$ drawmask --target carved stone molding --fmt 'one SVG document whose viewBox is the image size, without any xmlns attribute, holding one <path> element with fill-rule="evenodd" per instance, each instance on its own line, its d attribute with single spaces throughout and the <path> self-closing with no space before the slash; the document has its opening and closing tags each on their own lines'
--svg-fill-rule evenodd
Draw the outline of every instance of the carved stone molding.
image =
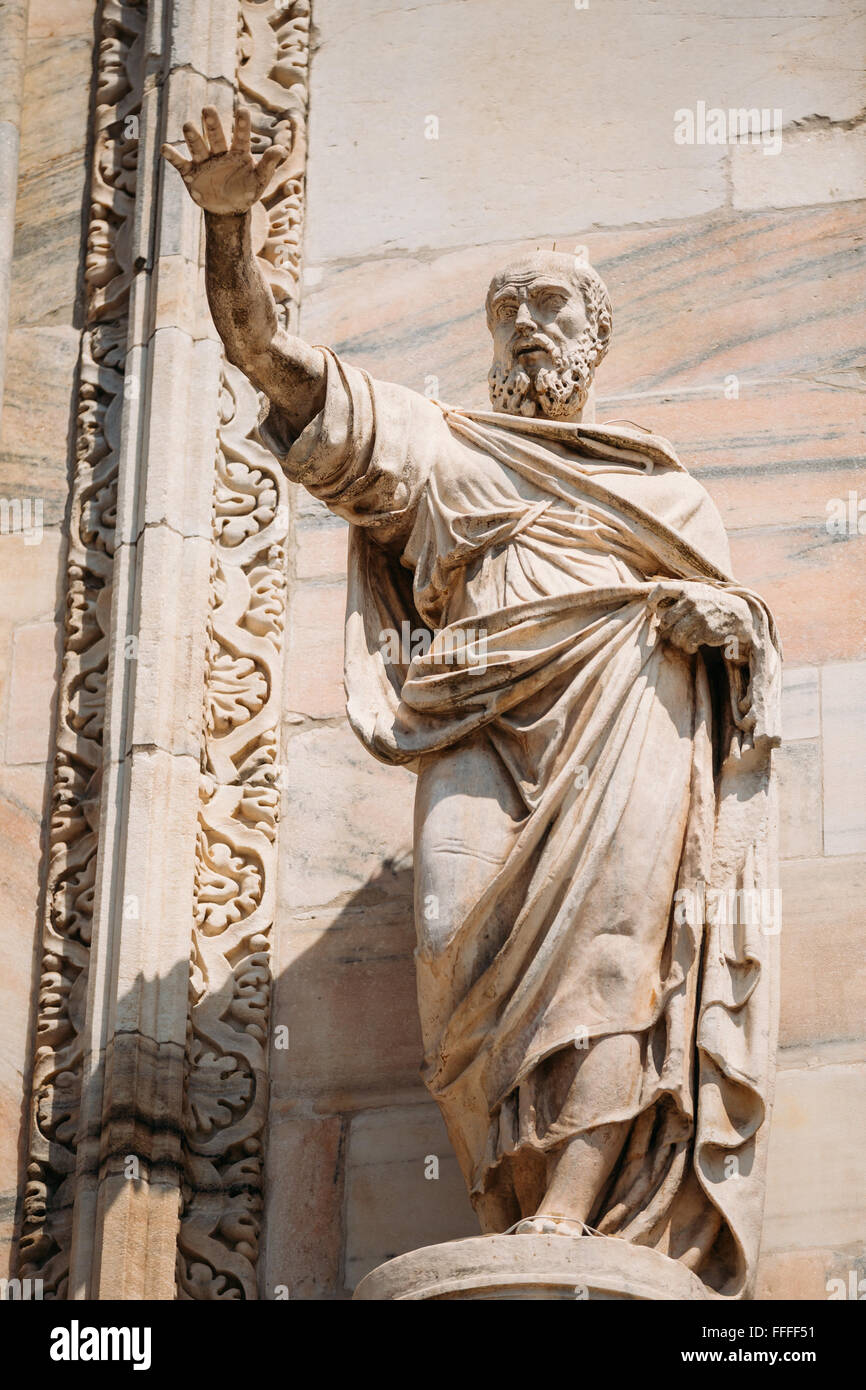
<svg viewBox="0 0 866 1390">
<path fill-rule="evenodd" d="M 96 62 L 89 219 L 85 263 L 86 323 L 81 346 L 75 458 L 69 506 L 65 636 L 59 691 L 47 873 L 32 1083 L 30 1140 L 19 1257 L 21 1276 L 42 1278 L 46 1297 L 65 1297 L 69 1267 L 83 1065 L 82 1031 L 89 960 L 99 828 L 109 628 L 115 548 L 119 434 L 123 394 L 131 275 L 130 248 L 136 186 L 139 119 L 142 97 L 142 41 L 148 0 L 106 0 L 100 9 Z"/>
<path fill-rule="evenodd" d="M 237 81 L 238 97 L 249 106 L 252 114 L 252 150 L 257 155 L 276 142 L 288 150 L 288 157 L 280 168 L 264 201 L 254 209 L 254 246 L 285 322 L 292 322 L 298 308 L 301 265 L 306 155 L 311 8 L 310 0 L 288 0 L 280 6 L 269 0 L 240 0 Z"/>
<path fill-rule="evenodd" d="M 289 509 L 288 484 L 272 455 L 254 440 L 260 400 L 241 372 L 224 362 L 214 492 L 212 582 L 205 689 L 200 818 L 196 854 L 196 897 L 192 944 L 184 1126 L 185 1176 L 178 1257 L 178 1297 L 185 1299 L 244 1299 L 257 1297 L 256 1268 L 262 1222 L 272 935 L 277 857 L 276 838 L 280 796 L 279 731 Z M 307 0 L 278 9 L 269 1 L 241 0 L 239 15 L 237 86 L 239 97 L 251 107 L 254 153 L 278 142 L 290 150 L 263 205 L 257 206 L 253 229 L 255 250 L 286 325 L 294 324 L 298 303 L 303 212 L 310 10 Z"/>
<path fill-rule="evenodd" d="M 252 108 L 254 149 L 279 141 L 290 151 L 255 219 L 255 248 L 287 325 L 297 312 L 303 210 L 309 29 L 307 0 L 102 0 L 97 41 L 90 217 L 85 250 L 86 325 L 82 340 L 75 470 L 71 488 L 65 649 L 61 677 L 31 1121 L 19 1274 L 43 1279 L 45 1297 L 154 1298 L 254 1298 L 260 1232 L 267 1095 L 268 1018 L 279 796 L 279 718 L 289 512 L 288 487 L 275 461 L 255 438 L 260 402 L 245 377 L 226 364 L 203 303 L 201 218 L 158 158 L 161 140 L 179 141 L 181 122 L 210 101 L 228 118 L 238 96 Z"/>
<path fill-rule="evenodd" d="M 259 410 L 255 393 L 236 369 L 225 366 L 215 492 L 212 601 L 207 642 L 203 770 L 196 861 L 196 895 L 192 945 L 184 1129 L 186 1180 L 179 1241 L 178 1292 L 180 1298 L 254 1298 L 262 1206 L 264 1129 L 266 1120 L 271 931 L 274 917 L 277 821 L 279 809 L 279 728 L 282 645 L 285 610 L 286 483 L 273 457 L 251 438 Z"/>
</svg>

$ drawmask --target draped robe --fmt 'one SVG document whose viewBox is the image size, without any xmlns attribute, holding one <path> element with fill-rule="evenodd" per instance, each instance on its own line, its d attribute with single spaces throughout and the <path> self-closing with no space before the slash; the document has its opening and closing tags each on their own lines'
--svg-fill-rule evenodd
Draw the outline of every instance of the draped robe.
<svg viewBox="0 0 866 1390">
<path fill-rule="evenodd" d="M 456 410 L 360 372 L 328 352 L 325 406 L 296 439 L 274 404 L 260 423 L 261 436 L 293 478 L 351 524 L 345 655 L 346 710 L 355 733 L 378 759 L 415 770 L 416 964 L 426 1083 L 441 1109 L 484 1231 L 501 1231 L 535 1209 L 545 1190 L 545 1157 L 565 1141 L 607 1123 L 626 1121 L 624 1146 L 612 1173 L 596 1194 L 589 1222 L 598 1232 L 651 1246 L 694 1269 L 714 1295 L 750 1296 L 761 1222 L 775 1040 L 778 922 L 746 913 L 681 910 L 723 891 L 774 889 L 775 825 L 771 749 L 778 741 L 780 654 L 772 617 L 758 596 L 734 584 L 722 521 L 702 487 L 684 470 L 667 441 L 637 430 Z M 659 580 L 697 581 L 739 595 L 748 604 L 756 637 L 745 660 L 707 647 L 690 656 L 660 637 L 648 597 Z M 427 650 L 396 650 L 387 634 L 429 635 Z"/>
</svg>

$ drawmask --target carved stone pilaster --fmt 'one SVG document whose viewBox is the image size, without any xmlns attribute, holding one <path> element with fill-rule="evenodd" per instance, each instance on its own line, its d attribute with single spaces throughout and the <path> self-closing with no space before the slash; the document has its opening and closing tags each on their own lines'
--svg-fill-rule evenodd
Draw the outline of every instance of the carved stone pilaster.
<svg viewBox="0 0 866 1390">
<path fill-rule="evenodd" d="M 260 400 L 241 372 L 224 363 L 214 493 L 214 548 L 205 694 L 200 822 L 196 860 L 196 901 L 192 943 L 186 1097 L 184 1117 L 185 1165 L 184 1204 L 179 1237 L 178 1297 L 191 1299 L 256 1298 L 256 1266 L 261 1232 L 267 1088 L 271 940 L 274 916 L 279 800 L 279 730 L 289 505 L 287 483 L 274 457 L 254 439 Z M 263 205 L 254 210 L 254 247 L 286 324 L 293 324 L 297 311 L 303 211 L 309 45 L 309 3 L 297 0 L 276 13 L 272 4 L 241 0 L 237 79 L 239 97 L 251 107 L 254 154 L 279 141 L 290 151 Z"/>
<path fill-rule="evenodd" d="M 142 59 L 147 0 L 105 0 L 98 15 L 89 216 L 85 261 L 86 322 L 81 345 L 74 468 L 68 514 L 65 634 L 59 693 L 42 948 L 32 1080 L 30 1136 L 19 1259 L 21 1277 L 42 1278 L 46 1298 L 66 1296 L 71 1242 L 84 1051 L 82 1036 L 90 951 L 103 767 L 106 679 L 115 546 L 119 436 L 123 395 L 131 279 L 130 248 L 136 191 L 139 125 L 143 77 Z"/>
<path fill-rule="evenodd" d="M 158 154 L 162 140 L 180 141 L 182 122 L 210 102 L 229 120 L 238 95 L 252 107 L 254 150 L 279 140 L 290 152 L 254 222 L 254 245 L 287 325 L 296 313 L 300 271 L 310 6 L 297 0 L 103 0 L 97 45 L 91 207 L 86 246 L 87 323 L 82 339 L 76 461 L 71 495 L 66 640 L 60 695 L 38 1025 L 34 1056 L 31 1137 L 19 1273 L 43 1279 L 46 1297 L 173 1298 L 255 1297 L 267 1098 L 268 1017 L 279 798 L 279 718 L 289 493 L 275 460 L 254 438 L 260 402 L 246 379 L 225 363 L 204 300 L 201 217 Z"/>
</svg>

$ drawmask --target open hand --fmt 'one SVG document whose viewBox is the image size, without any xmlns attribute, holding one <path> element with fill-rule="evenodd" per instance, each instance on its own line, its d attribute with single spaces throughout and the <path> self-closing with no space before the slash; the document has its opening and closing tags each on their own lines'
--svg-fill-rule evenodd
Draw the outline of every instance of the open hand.
<svg viewBox="0 0 866 1390">
<path fill-rule="evenodd" d="M 695 653 L 700 646 L 723 647 L 729 649 L 732 660 L 745 660 L 754 640 L 754 632 L 748 604 L 739 596 L 707 584 L 685 581 L 664 581 L 657 584 L 648 597 L 649 609 L 657 614 L 659 634 L 688 654 Z"/>
<path fill-rule="evenodd" d="M 194 202 L 208 212 L 220 215 L 240 214 L 249 210 L 265 191 L 277 167 L 288 155 L 280 145 L 274 145 L 264 152 L 257 163 L 253 158 L 250 145 L 251 117 L 247 106 L 237 107 L 231 147 L 227 145 L 219 115 L 213 106 L 202 109 L 202 133 L 190 121 L 184 124 L 183 131 L 192 159 L 186 159 L 169 144 L 162 145 L 162 154 L 180 173 Z"/>
</svg>

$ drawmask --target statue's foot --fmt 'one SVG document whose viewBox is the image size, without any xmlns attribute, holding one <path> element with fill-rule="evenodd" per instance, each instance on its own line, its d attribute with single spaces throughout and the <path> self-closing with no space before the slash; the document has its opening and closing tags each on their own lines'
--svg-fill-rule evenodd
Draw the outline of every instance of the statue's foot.
<svg viewBox="0 0 866 1390">
<path fill-rule="evenodd" d="M 534 1217 L 522 1220 L 514 1229 L 514 1234 L 552 1234 L 572 1236 L 580 1236 L 584 1234 L 585 1228 L 582 1222 L 559 1216 L 547 1215 L 540 1213 Z"/>
</svg>

